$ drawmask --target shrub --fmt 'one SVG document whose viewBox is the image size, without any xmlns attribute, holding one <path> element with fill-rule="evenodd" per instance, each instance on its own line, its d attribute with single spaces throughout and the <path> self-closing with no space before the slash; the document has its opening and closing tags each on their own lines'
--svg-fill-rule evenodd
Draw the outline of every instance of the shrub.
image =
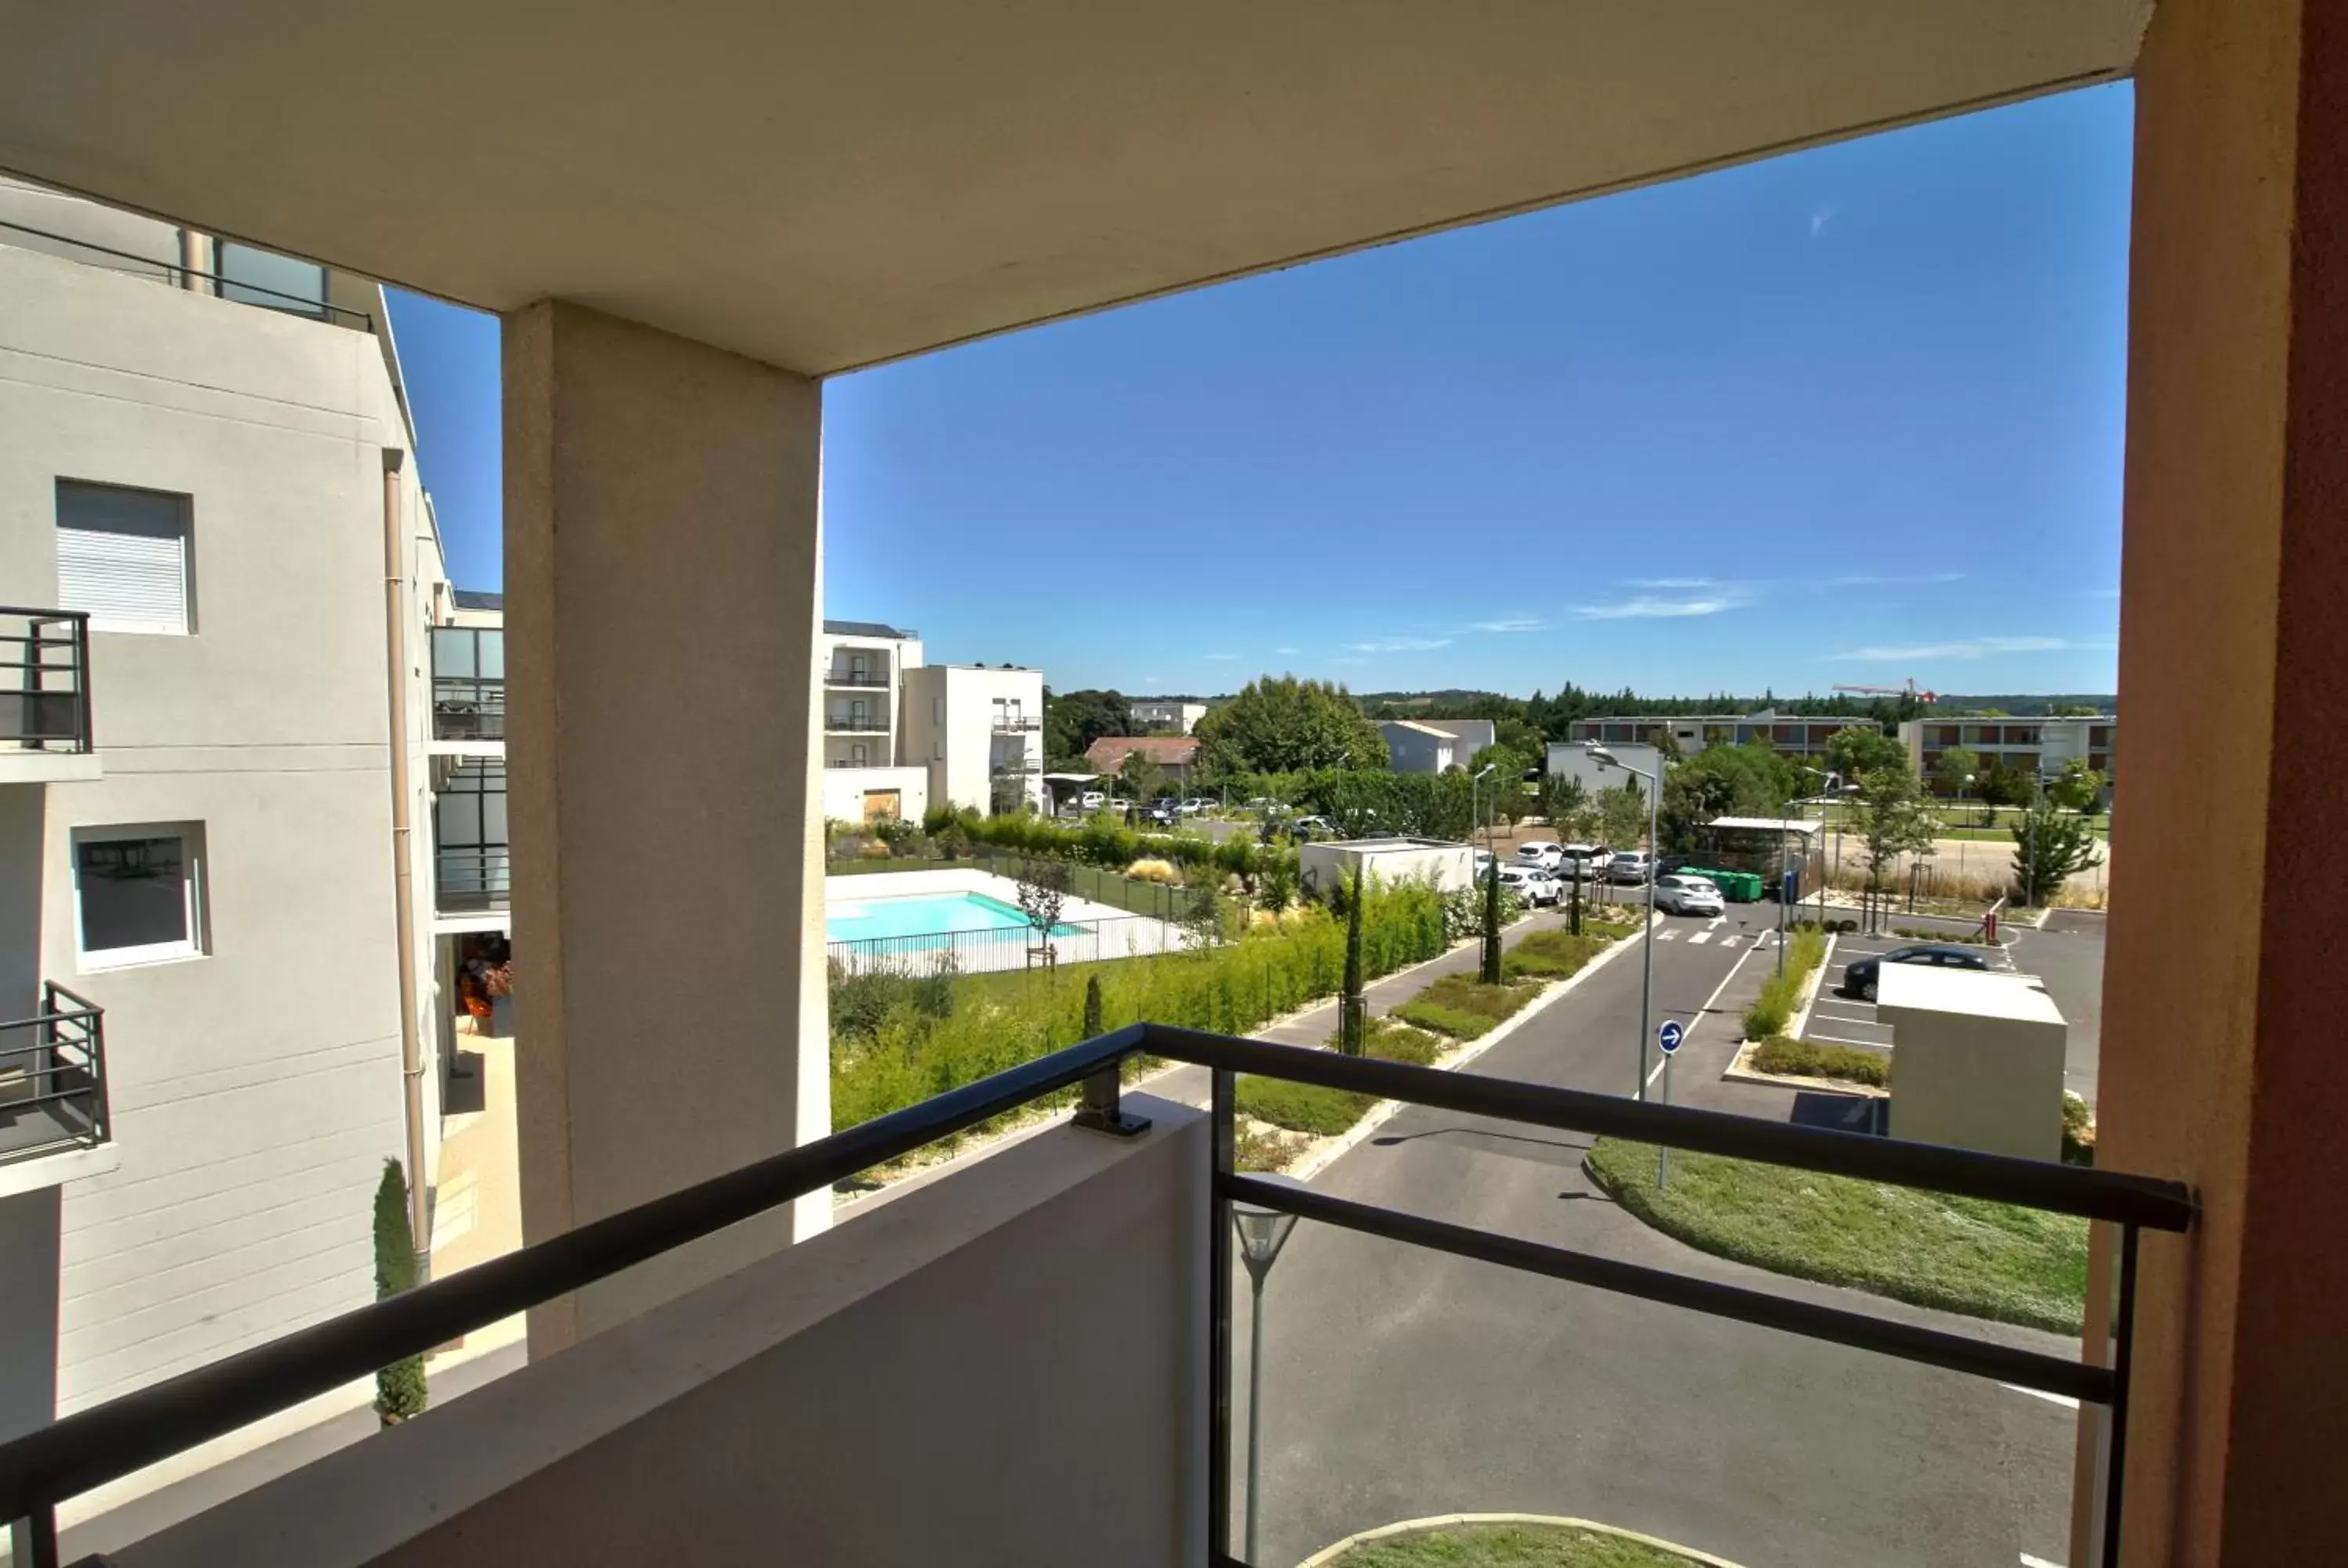
<svg viewBox="0 0 2348 1568">
<path fill-rule="evenodd" d="M 1234 1106 L 1241 1114 L 1293 1131 L 1329 1137 L 1348 1131 L 1377 1101 L 1369 1094 L 1251 1075 L 1241 1075 L 1235 1085 Z"/>
<path fill-rule="evenodd" d="M 1450 1046 L 1448 1041 L 1434 1034 L 1411 1026 L 1392 1016 L 1369 1019 L 1365 1025 L 1365 1054 L 1372 1058 L 1422 1066 L 1433 1064 Z M 1333 1034 L 1328 1043 L 1333 1050 L 1337 1047 L 1341 1035 Z"/>
<path fill-rule="evenodd" d="M 1893 935 L 1912 939 L 1934 941 L 1953 944 L 1965 944 L 1987 946 L 1996 945 L 1978 929 L 1955 933 L 1936 929 L 1910 927 L 1893 927 Z"/>
<path fill-rule="evenodd" d="M 1785 972 L 1766 979 L 1756 1000 L 1746 1008 L 1743 1020 L 1745 1037 L 1749 1040 L 1766 1040 L 1783 1031 L 1797 1009 L 1807 977 L 1824 960 L 1825 939 L 1816 932 L 1796 932 L 1789 944 Z"/>
<path fill-rule="evenodd" d="M 1478 1039 L 1525 1006 L 1540 990 L 1539 984 L 1485 984 L 1468 975 L 1448 975 L 1438 979 L 1393 1012 L 1393 1016 L 1425 1029 L 1463 1040 Z"/>
<path fill-rule="evenodd" d="M 408 1216 L 408 1192 L 399 1163 L 387 1159 L 374 1200 L 373 1219 L 376 1297 L 384 1300 L 412 1288 L 418 1280 L 413 1230 Z M 378 1370 L 376 1406 L 381 1423 L 388 1427 L 423 1412 L 428 1401 L 428 1389 L 421 1355 L 406 1357 Z"/>
<path fill-rule="evenodd" d="M 1308 1143 L 1305 1138 L 1283 1135 L 1276 1130 L 1243 1124 L 1234 1129 L 1234 1166 L 1239 1172 L 1251 1173 L 1281 1171 Z"/>
<path fill-rule="evenodd" d="M 1558 928 L 1529 933 L 1505 956 L 1502 967 L 1503 979 L 1562 979 L 1581 971 L 1596 954 L 1610 944 L 1610 938 L 1587 929 L 1581 936 L 1575 936 Z"/>
<path fill-rule="evenodd" d="M 2064 1163 L 2092 1166 L 2095 1163 L 2096 1132 L 2093 1111 L 2081 1096 L 2065 1090 L 2063 1102 L 2062 1159 Z"/>
<path fill-rule="evenodd" d="M 1879 1087 L 1889 1084 L 1890 1056 L 1849 1047 L 1795 1040 L 1780 1034 L 1766 1038 L 1752 1058 L 1754 1066 L 1765 1072 L 1837 1080 Z"/>
<path fill-rule="evenodd" d="M 1166 860 L 1154 858 L 1143 858 L 1133 862 L 1125 869 L 1125 876 L 1135 879 L 1164 885 L 1169 885 L 1179 882 L 1179 878 L 1175 867 Z"/>
</svg>

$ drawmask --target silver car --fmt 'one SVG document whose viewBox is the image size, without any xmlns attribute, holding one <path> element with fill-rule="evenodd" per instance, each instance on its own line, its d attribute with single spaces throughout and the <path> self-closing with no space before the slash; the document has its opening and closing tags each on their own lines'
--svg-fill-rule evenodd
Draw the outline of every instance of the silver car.
<svg viewBox="0 0 2348 1568">
<path fill-rule="evenodd" d="M 1725 902 L 1717 886 L 1707 879 L 1688 876 L 1668 875 L 1655 879 L 1653 900 L 1658 910 L 1674 914 L 1716 916 L 1725 913 Z"/>
</svg>

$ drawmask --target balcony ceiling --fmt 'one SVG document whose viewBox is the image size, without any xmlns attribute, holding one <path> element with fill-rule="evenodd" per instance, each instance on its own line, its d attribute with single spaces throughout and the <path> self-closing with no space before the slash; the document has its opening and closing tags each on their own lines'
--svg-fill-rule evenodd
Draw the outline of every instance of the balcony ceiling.
<svg viewBox="0 0 2348 1568">
<path fill-rule="evenodd" d="M 0 62 L 0 169 L 495 310 L 560 295 L 810 374 L 839 371 L 1005 329 L 1382 241 L 2128 72 L 2150 0 L 1340 0 L 1084 5 L 1059 0 L 904 0 L 897 5 L 413 1 L 388 10 L 275 0 L 16 6 Z"/>
</svg>

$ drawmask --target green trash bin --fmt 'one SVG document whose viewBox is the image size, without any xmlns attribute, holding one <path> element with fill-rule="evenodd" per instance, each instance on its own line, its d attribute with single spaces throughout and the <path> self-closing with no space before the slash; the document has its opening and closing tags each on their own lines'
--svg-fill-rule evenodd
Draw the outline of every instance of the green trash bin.
<svg viewBox="0 0 2348 1568">
<path fill-rule="evenodd" d="M 1720 888 L 1725 901 L 1741 903 L 1758 902 L 1763 896 L 1764 879 L 1756 873 L 1690 866 L 1682 867 L 1679 874 L 1704 877 Z"/>
</svg>

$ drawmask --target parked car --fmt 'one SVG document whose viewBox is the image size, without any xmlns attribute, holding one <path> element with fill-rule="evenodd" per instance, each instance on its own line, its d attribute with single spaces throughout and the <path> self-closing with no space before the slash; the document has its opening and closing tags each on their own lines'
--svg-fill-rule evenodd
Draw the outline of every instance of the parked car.
<svg viewBox="0 0 2348 1568">
<path fill-rule="evenodd" d="M 1169 797 L 1153 801 L 1146 810 L 1145 815 L 1152 825 L 1162 827 L 1170 828 L 1177 825 L 1180 811 L 1179 803 Z"/>
<path fill-rule="evenodd" d="M 1719 916 L 1725 912 L 1725 901 L 1717 886 L 1707 879 L 1696 876 L 1664 875 L 1655 880 L 1653 897 L 1655 907 L 1663 912 L 1689 915 Z"/>
<path fill-rule="evenodd" d="M 1211 808 L 1217 803 L 1206 797 L 1191 797 L 1181 801 L 1179 809 L 1181 815 L 1196 815 Z"/>
<path fill-rule="evenodd" d="M 1500 886 L 1535 907 L 1551 907 L 1565 897 L 1562 885 L 1548 872 L 1524 866 L 1503 866 L 1499 872 Z"/>
<path fill-rule="evenodd" d="M 1614 883 L 1631 885 L 1643 885 L 1650 881 L 1653 874 L 1652 857 L 1645 850 L 1633 850 L 1614 853 L 1608 865 L 1608 878 Z"/>
<path fill-rule="evenodd" d="M 1262 833 L 1262 841 L 1268 844 L 1278 835 L 1284 833 L 1298 844 L 1335 837 L 1334 830 L 1325 818 L 1314 815 L 1267 823 Z"/>
<path fill-rule="evenodd" d="M 1895 948 L 1879 955 L 1859 958 L 1846 966 L 1841 989 L 1873 1002 L 1879 997 L 1879 966 L 1884 963 L 1916 964 L 1981 971 L 1989 968 L 1985 957 L 1979 952 L 1958 947 L 1918 945 Z"/>
<path fill-rule="evenodd" d="M 1576 843 L 1563 845 L 1561 864 L 1555 870 L 1561 878 L 1591 882 L 1602 879 L 1612 853 L 1601 844 Z"/>
<path fill-rule="evenodd" d="M 1493 864 L 1495 857 L 1488 850 L 1478 848 L 1472 851 L 1472 875 L 1476 882 L 1480 886 Z"/>
<path fill-rule="evenodd" d="M 1100 809 L 1107 804 L 1107 797 L 1102 791 L 1086 791 L 1076 796 L 1074 804 L 1080 812 L 1090 813 Z"/>
<path fill-rule="evenodd" d="M 1563 857 L 1563 848 L 1554 841 L 1530 840 L 1519 845 L 1516 851 L 1516 865 L 1521 867 L 1554 871 Z"/>
</svg>

